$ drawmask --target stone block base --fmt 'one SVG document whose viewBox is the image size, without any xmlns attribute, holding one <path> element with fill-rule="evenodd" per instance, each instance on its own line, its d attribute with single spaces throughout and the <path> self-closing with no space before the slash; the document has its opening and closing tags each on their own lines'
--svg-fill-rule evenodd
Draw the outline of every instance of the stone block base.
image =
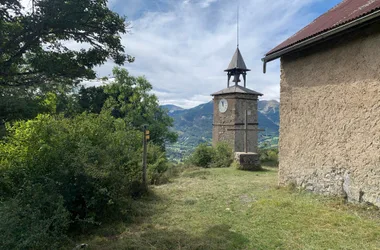
<svg viewBox="0 0 380 250">
<path fill-rule="evenodd" d="M 259 158 L 259 155 L 256 153 L 250 153 L 240 152 L 236 152 L 235 155 L 235 160 L 238 166 L 238 168 L 239 170 L 256 171 L 262 170 Z"/>
</svg>

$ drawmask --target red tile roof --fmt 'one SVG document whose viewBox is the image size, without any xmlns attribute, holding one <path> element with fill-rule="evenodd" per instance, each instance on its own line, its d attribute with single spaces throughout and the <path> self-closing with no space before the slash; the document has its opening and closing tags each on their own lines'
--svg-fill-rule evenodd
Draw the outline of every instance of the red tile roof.
<svg viewBox="0 0 380 250">
<path fill-rule="evenodd" d="M 266 54 L 267 56 L 276 52 L 303 41 L 325 32 L 342 25 L 372 13 L 373 12 L 380 9 L 380 0 L 343 0 L 342 2 L 324 14 L 319 17 L 310 24 L 288 39 L 270 51 Z"/>
</svg>

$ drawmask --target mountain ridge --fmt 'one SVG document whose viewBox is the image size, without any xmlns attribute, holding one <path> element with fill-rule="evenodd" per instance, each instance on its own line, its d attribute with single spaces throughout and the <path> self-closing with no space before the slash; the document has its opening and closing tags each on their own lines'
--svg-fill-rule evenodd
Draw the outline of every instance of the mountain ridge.
<svg viewBox="0 0 380 250">
<path fill-rule="evenodd" d="M 162 105 L 163 108 L 167 109 L 169 116 L 174 119 L 174 124 L 173 129 L 179 134 L 178 142 L 172 145 L 168 145 L 168 152 L 169 158 L 177 159 L 181 159 L 192 151 L 195 147 L 201 143 L 211 143 L 212 137 L 213 111 L 213 101 L 202 104 L 190 109 L 177 109 L 178 106 L 174 105 Z M 279 102 L 274 100 L 268 101 L 258 101 L 258 116 L 259 128 L 265 129 L 265 132 L 259 132 L 259 142 L 261 146 L 277 146 L 279 130 Z"/>
</svg>

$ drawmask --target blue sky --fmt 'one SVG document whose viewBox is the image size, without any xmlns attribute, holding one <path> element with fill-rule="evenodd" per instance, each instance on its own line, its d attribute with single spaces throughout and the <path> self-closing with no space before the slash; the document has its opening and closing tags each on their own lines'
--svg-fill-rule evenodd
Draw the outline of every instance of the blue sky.
<svg viewBox="0 0 380 250">
<path fill-rule="evenodd" d="M 210 94 L 220 90 L 226 87 L 226 75 L 223 71 L 228 65 L 236 48 L 236 11 L 237 1 L 240 1 L 240 48 L 247 66 L 252 69 L 247 78 L 247 87 L 265 94 L 262 98 L 267 100 L 274 99 L 279 100 L 280 78 L 280 64 L 278 60 L 269 64 L 267 70 L 267 74 L 263 74 L 261 59 L 265 53 L 308 24 L 320 15 L 340 2 L 339 0 L 202 0 L 109 0 L 108 7 L 126 17 L 131 24 L 130 34 L 123 35 L 122 41 L 127 53 L 136 57 L 135 63 L 124 65 L 133 76 L 145 75 L 154 87 L 153 93 L 158 96 L 161 104 L 175 104 L 179 106 L 189 108 L 212 100 Z M 99 77 L 110 75 L 114 64 L 110 62 L 96 69 Z M 21 0 L 25 6 L 30 5 L 30 0 Z"/>
</svg>

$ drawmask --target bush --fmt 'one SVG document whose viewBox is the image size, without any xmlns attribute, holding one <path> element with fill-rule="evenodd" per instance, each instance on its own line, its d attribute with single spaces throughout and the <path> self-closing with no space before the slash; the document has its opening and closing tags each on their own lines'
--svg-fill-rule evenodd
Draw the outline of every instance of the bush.
<svg viewBox="0 0 380 250">
<path fill-rule="evenodd" d="M 233 160 L 233 155 L 232 150 L 226 143 L 220 143 L 214 148 L 205 144 L 201 144 L 196 148 L 194 152 L 189 158 L 189 163 L 198 167 L 208 168 L 211 167 L 215 168 L 228 167 L 232 164 Z"/>
<path fill-rule="evenodd" d="M 0 189 L 1 213 L 0 232 L 20 232 L 3 237 L 12 237 L 8 244 L 15 247 L 7 248 L 42 249 L 54 242 L 59 242 L 59 238 L 63 239 L 69 221 L 72 226 L 84 228 L 94 225 L 112 215 L 116 216 L 125 210 L 131 196 L 135 193 L 133 189 L 140 180 L 141 176 L 141 132 L 133 130 L 123 120 L 114 118 L 108 114 L 95 115 L 83 114 L 71 119 L 66 119 L 61 116 L 55 117 L 47 115 L 40 115 L 34 120 L 19 122 L 8 128 L 9 135 L 4 142 L 0 142 Z M 20 242 L 14 245 L 19 236 Z M 31 215 L 27 219 L 26 214 Z"/>
<path fill-rule="evenodd" d="M 260 157 L 260 161 L 263 163 L 268 163 L 275 166 L 278 166 L 279 162 L 278 157 L 278 149 L 260 149 L 259 151 Z"/>
<path fill-rule="evenodd" d="M 56 192 L 55 187 L 52 183 L 44 184 L 40 184 L 25 183 L 16 196 L 4 202 L 0 203 L 0 240 L 3 249 L 58 249 L 62 244 L 66 243 L 65 235 L 70 223 L 70 215 L 64 205 L 64 200 L 62 196 Z"/>
<path fill-rule="evenodd" d="M 228 144 L 224 143 L 219 143 L 214 150 L 215 150 L 214 158 L 212 163 L 211 166 L 211 167 L 215 168 L 219 168 L 228 167 L 232 164 L 233 160 L 233 152 L 231 148 Z"/>
<path fill-rule="evenodd" d="M 195 150 L 193 154 L 190 156 L 189 160 L 190 164 L 192 164 L 199 167 L 205 168 L 209 168 L 211 165 L 215 157 L 215 150 L 211 147 L 206 144 L 200 144 Z"/>
<path fill-rule="evenodd" d="M 166 157 L 166 155 L 159 146 L 153 144 L 149 144 L 148 149 L 147 161 L 148 163 L 148 179 L 152 185 L 158 185 L 167 183 L 169 180 L 166 175 L 165 173 L 167 172 L 169 166 L 168 165 L 168 161 Z"/>
</svg>

